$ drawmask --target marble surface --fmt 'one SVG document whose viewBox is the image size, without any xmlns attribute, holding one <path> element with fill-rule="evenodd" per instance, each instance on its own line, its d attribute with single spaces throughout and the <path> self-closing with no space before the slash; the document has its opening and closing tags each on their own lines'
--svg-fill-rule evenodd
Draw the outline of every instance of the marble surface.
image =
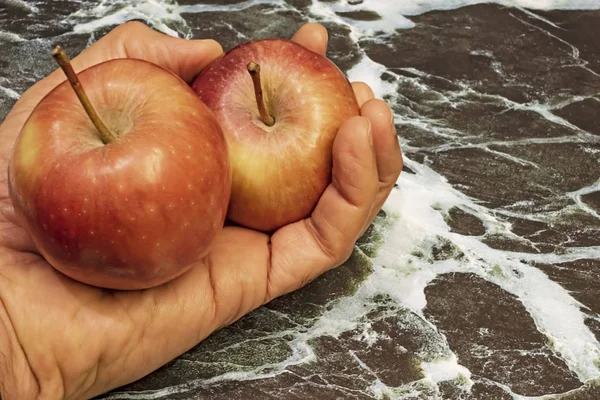
<svg viewBox="0 0 600 400">
<path fill-rule="evenodd" d="M 53 44 L 62 43 L 73 55 L 124 20 L 139 19 L 166 33 L 191 38 L 211 37 L 220 41 L 226 49 L 254 38 L 291 36 L 304 21 L 320 21 L 330 32 L 329 56 L 354 80 L 365 80 L 393 106 L 405 159 L 405 170 L 378 219 L 359 242 L 349 262 L 293 294 L 280 298 L 216 333 L 184 355 L 141 380 L 100 397 L 104 399 L 498 399 L 600 399 L 600 39 L 600 0 L 509 2 L 514 5 L 460 1 L 342 0 L 249 0 L 173 1 L 0 0 L 0 120 L 4 117 L 21 93 L 55 67 L 46 55 Z"/>
</svg>

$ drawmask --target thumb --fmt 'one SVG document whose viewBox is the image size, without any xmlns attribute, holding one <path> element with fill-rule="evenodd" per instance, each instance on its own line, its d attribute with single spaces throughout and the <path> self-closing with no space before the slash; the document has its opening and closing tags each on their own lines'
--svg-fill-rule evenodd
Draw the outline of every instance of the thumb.
<svg viewBox="0 0 600 400">
<path fill-rule="evenodd" d="M 120 26 L 118 34 L 119 40 L 126 57 L 143 59 L 156 64 L 173 72 L 189 83 L 212 61 L 223 53 L 223 49 L 219 43 L 211 39 L 201 39 L 191 40 L 169 36 L 155 30 L 140 22 L 132 21 Z"/>
<path fill-rule="evenodd" d="M 341 126 L 333 144 L 333 158 L 332 181 L 323 194 L 311 216 L 310 221 L 316 237 L 320 242 L 320 247 L 332 256 L 333 261 L 339 263 L 343 261 L 349 256 L 355 242 L 361 234 L 362 227 L 368 217 L 378 189 L 378 183 L 377 170 L 371 128 L 371 121 L 364 117 L 352 117 Z"/>
<path fill-rule="evenodd" d="M 266 301 L 298 289 L 333 267 L 337 267 L 349 257 L 365 223 L 369 216 L 379 185 L 374 151 L 371 142 L 371 121 L 364 117 L 352 117 L 341 126 L 333 145 L 333 164 L 332 181 L 323 194 L 310 217 L 295 223 L 283 227 L 274 233 L 271 239 L 271 263 L 268 275 L 268 285 Z"/>
</svg>

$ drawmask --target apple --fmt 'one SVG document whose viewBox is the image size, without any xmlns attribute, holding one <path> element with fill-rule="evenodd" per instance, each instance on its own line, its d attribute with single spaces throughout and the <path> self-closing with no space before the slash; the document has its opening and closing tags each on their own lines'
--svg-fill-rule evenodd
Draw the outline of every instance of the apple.
<svg viewBox="0 0 600 400">
<path fill-rule="evenodd" d="M 251 41 L 229 50 L 206 67 L 193 82 L 192 87 L 199 97 L 215 114 L 227 139 L 232 173 L 232 193 L 227 217 L 231 222 L 261 231 L 272 231 L 308 216 L 331 181 L 332 145 L 337 132 L 342 123 L 352 116 L 359 115 L 359 108 L 351 85 L 347 78 L 332 61 L 290 40 L 273 38 Z"/>
<path fill-rule="evenodd" d="M 76 280 L 91 285 L 114 289 L 143 289 L 159 285 L 182 274 L 207 253 L 224 223 L 231 190 L 231 173 L 225 138 L 215 116 L 198 98 L 188 84 L 169 71 L 149 62 L 135 59 L 118 59 L 104 62 L 75 74 L 64 51 L 59 46 L 52 53 L 68 79 L 56 87 L 39 102 L 24 125 L 15 145 L 9 165 L 9 190 L 15 211 L 40 253 L 55 269 Z"/>
</svg>

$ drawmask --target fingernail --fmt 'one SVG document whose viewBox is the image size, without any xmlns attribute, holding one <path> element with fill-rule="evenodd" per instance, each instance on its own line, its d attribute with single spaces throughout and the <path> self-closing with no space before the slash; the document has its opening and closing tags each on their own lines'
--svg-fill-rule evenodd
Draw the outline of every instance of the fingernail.
<svg viewBox="0 0 600 400">
<path fill-rule="evenodd" d="M 391 108 L 391 107 L 388 106 L 390 114 L 390 126 L 394 126 L 395 125 L 394 122 L 394 114 Z"/>
</svg>

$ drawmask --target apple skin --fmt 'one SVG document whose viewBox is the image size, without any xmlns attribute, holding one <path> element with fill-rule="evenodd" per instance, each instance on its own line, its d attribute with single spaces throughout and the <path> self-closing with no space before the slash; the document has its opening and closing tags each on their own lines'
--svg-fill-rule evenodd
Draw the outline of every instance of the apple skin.
<svg viewBox="0 0 600 400">
<path fill-rule="evenodd" d="M 142 60 L 118 59 L 99 64 L 79 73 L 79 79 L 92 104 L 109 129 L 120 134 L 118 139 L 106 145 L 99 139 L 97 132 L 68 82 L 63 82 L 42 99 L 26 122 L 17 140 L 9 166 L 9 190 L 15 211 L 39 251 L 53 267 L 71 278 L 91 285 L 114 289 L 143 289 L 159 285 L 181 275 L 208 252 L 215 237 L 223 227 L 231 188 L 231 174 L 225 138 L 213 114 L 198 98 L 186 83 L 168 70 Z"/>
<path fill-rule="evenodd" d="M 240 225 L 262 231 L 271 231 L 309 216 L 325 189 L 331 181 L 332 145 L 339 128 L 348 118 L 359 115 L 360 110 L 351 85 L 347 78 L 332 61 L 287 39 L 262 39 L 242 44 L 228 51 L 208 65 L 193 82 L 192 87 L 205 104 L 214 112 L 225 134 L 228 144 L 233 177 L 228 219 Z M 249 61 L 259 64 L 265 105 L 276 122 L 270 128 L 260 118 L 252 80 L 247 68 Z"/>
</svg>

